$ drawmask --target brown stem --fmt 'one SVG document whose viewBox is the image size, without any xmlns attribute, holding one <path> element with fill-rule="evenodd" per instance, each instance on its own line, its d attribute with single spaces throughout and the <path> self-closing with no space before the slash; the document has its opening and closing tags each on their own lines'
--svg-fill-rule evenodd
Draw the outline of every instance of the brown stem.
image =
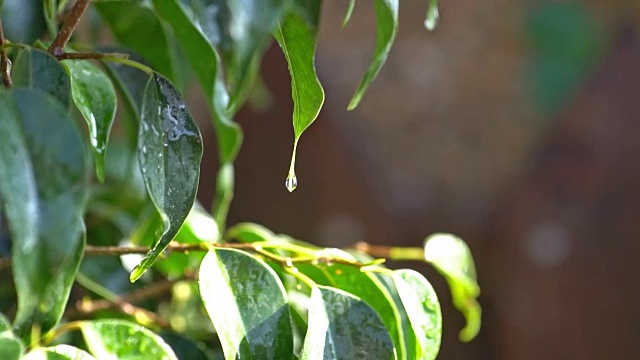
<svg viewBox="0 0 640 360">
<path fill-rule="evenodd" d="M 1 49 L 0 54 L 0 70 L 2 74 L 3 83 L 6 88 L 12 87 L 12 81 L 10 75 L 10 63 L 7 55 L 5 51 Z M 0 47 L 5 43 L 5 41 L 1 20 L 0 21 Z"/>
<path fill-rule="evenodd" d="M 64 48 L 70 39 L 82 16 L 85 12 L 92 0 L 78 0 L 67 16 L 57 36 L 52 43 L 48 50 L 53 55 L 59 59 L 64 53 Z"/>
</svg>

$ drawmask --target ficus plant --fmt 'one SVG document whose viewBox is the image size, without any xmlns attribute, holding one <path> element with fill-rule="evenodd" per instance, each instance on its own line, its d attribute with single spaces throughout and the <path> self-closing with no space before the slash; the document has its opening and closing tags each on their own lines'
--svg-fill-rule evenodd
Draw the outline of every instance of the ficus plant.
<svg viewBox="0 0 640 360">
<path fill-rule="evenodd" d="M 314 61 L 322 0 L 4 0 L 0 0 L 0 67 L 3 84 L 0 93 L 0 310 L 0 359 L 217 359 L 436 359 L 442 336 L 442 311 L 434 289 L 421 273 L 407 269 L 394 270 L 384 266 L 385 259 L 427 261 L 448 280 L 454 304 L 468 320 L 459 337 L 468 342 L 478 334 L 480 321 L 479 293 L 474 264 L 467 244 L 449 233 L 428 236 L 422 247 L 402 248 L 359 243 L 347 249 L 324 248 L 274 232 L 256 223 L 227 224 L 227 213 L 234 194 L 234 161 L 242 142 L 242 129 L 232 119 L 254 93 L 259 79 L 261 57 L 273 41 L 277 42 L 289 66 L 293 104 L 293 151 L 284 186 L 291 192 L 296 188 L 295 157 L 302 133 L 314 122 L 324 102 L 324 91 L 316 73 Z M 220 164 L 211 213 L 196 202 L 203 147 L 200 131 L 181 92 L 196 80 L 206 99 L 216 137 Z M 347 108 L 354 110 L 386 60 L 397 32 L 399 0 L 374 0 L 377 29 L 373 59 Z M 425 27 L 433 30 L 438 19 L 437 0 L 428 0 Z M 343 25 L 347 25 L 356 1 L 350 0 Z M 86 31 L 76 31 L 83 17 Z M 99 42 L 107 32 L 112 43 Z"/>
</svg>

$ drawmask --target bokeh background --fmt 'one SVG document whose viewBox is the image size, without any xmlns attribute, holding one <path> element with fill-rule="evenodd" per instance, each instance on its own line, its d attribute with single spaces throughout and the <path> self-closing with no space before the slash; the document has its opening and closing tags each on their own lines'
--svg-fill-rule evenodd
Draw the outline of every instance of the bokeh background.
<svg viewBox="0 0 640 360">
<path fill-rule="evenodd" d="M 467 240 L 475 256 L 482 291 L 483 327 L 478 338 L 466 345 L 456 339 L 464 320 L 452 307 L 445 282 L 432 270 L 420 264 L 391 264 L 416 267 L 432 280 L 443 302 L 445 331 L 441 359 L 491 359 L 502 360 L 555 359 L 640 359 L 640 316 L 638 279 L 640 220 L 640 2 L 636 0 L 546 1 L 526 0 L 440 1 L 441 23 L 433 33 L 423 29 L 426 1 L 402 1 L 399 34 L 386 65 L 356 111 L 344 110 L 371 57 L 375 42 L 375 17 L 371 1 L 359 1 L 350 24 L 343 30 L 340 26 L 347 1 L 325 1 L 316 64 L 328 98 L 316 123 L 302 136 L 297 163 L 298 189 L 290 195 L 283 186 L 292 145 L 290 82 L 286 64 L 277 45 L 269 50 L 263 63 L 263 80 L 271 96 L 261 96 L 237 116 L 247 135 L 237 163 L 237 185 L 229 221 L 256 221 L 282 233 L 327 246 L 347 246 L 359 241 L 388 245 L 421 246 L 424 237 L 435 232 L 452 232 Z M 200 199 L 206 203 L 213 197 L 216 158 L 213 134 L 204 130 L 207 140 Z"/>
</svg>

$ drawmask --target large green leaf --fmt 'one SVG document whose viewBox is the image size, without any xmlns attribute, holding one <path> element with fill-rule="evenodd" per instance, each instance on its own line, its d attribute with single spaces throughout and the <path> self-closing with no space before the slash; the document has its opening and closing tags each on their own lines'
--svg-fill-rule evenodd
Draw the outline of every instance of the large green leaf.
<svg viewBox="0 0 640 360">
<path fill-rule="evenodd" d="M 396 37 L 398 25 L 398 14 L 399 0 L 375 0 L 375 5 L 377 24 L 377 37 L 375 50 L 373 60 L 363 77 L 348 106 L 348 110 L 352 110 L 357 107 L 370 84 L 378 74 L 386 61 L 392 45 Z"/>
<path fill-rule="evenodd" d="M 156 73 L 149 81 L 146 87 L 141 114 L 141 120 L 138 143 L 138 153 L 140 166 L 148 192 L 163 220 L 164 229 L 160 239 L 156 240 L 147 255 L 132 272 L 130 280 L 135 281 L 149 268 L 178 232 L 193 206 L 197 191 L 202 153 L 202 140 L 200 132 L 185 103 L 170 81 Z"/>
<path fill-rule="evenodd" d="M 435 359 L 439 351 L 441 341 L 442 327 L 442 317 L 440 305 L 435 291 L 429 282 L 419 273 L 413 270 L 398 270 L 393 272 L 393 280 L 399 296 L 406 312 L 416 339 L 415 359 L 430 360 Z"/>
<path fill-rule="evenodd" d="M 315 63 L 315 54 L 317 39 L 321 0 L 297 0 L 295 5 L 275 31 L 274 35 L 284 54 L 288 64 L 291 77 L 291 88 L 294 105 L 293 115 L 294 143 L 290 167 L 285 184 L 290 193 L 297 185 L 297 179 L 295 173 L 295 161 L 298 142 L 301 135 L 316 119 L 324 102 L 324 92 L 316 74 Z"/>
<path fill-rule="evenodd" d="M 300 356 L 300 360 L 313 360 L 320 359 L 331 360 L 350 359 L 386 360 L 396 358 L 392 341 L 379 315 L 366 303 L 346 292 L 329 287 L 319 286 L 313 288 L 309 305 L 308 328 Z"/>
<path fill-rule="evenodd" d="M 58 345 L 53 347 L 39 348 L 35 349 L 27 354 L 24 358 L 24 360 L 95 360 L 95 358 L 86 352 L 82 350 L 69 345 Z"/>
<path fill-rule="evenodd" d="M 399 311 L 391 296 L 382 282 L 372 273 L 363 272 L 357 267 L 350 265 L 335 263 L 331 265 L 321 264 L 315 265 L 303 263 L 295 265 L 299 271 L 306 275 L 319 285 L 330 286 L 343 290 L 359 298 L 373 308 L 381 318 L 393 340 L 397 353 L 399 359 L 405 359 L 407 354 L 403 328 L 401 326 L 401 320 Z M 343 253 L 343 257 L 350 258 L 349 254 Z"/>
<path fill-rule="evenodd" d="M 162 338 L 142 326 L 127 321 L 111 319 L 88 321 L 82 323 L 80 328 L 89 351 L 98 359 L 139 360 L 137 359 L 154 360 L 168 360 L 177 359 L 171 348 L 166 344 Z"/>
<path fill-rule="evenodd" d="M 221 231 L 225 228 L 226 218 L 228 207 L 233 196 L 233 188 L 234 170 L 231 164 L 234 160 L 242 142 L 242 131 L 238 124 L 234 123 L 228 113 L 229 97 L 224 84 L 220 58 L 217 52 L 202 31 L 204 25 L 197 26 L 177 0 L 153 0 L 154 7 L 159 16 L 173 27 L 175 34 L 195 73 L 210 103 L 217 139 L 221 168 L 218 173 L 216 196 L 214 200 L 214 217 Z"/>
<path fill-rule="evenodd" d="M 431 264 L 445 277 L 451 290 L 454 306 L 462 312 L 466 319 L 467 323 L 464 329 L 459 333 L 460 340 L 466 342 L 472 340 L 479 333 L 481 318 L 481 309 L 476 300 L 480 293 L 480 289 L 477 280 L 475 265 L 469 248 L 463 240 L 451 234 L 434 234 L 426 239 L 424 244 L 425 260 Z"/>
<path fill-rule="evenodd" d="M 0 93 L 0 156 L 0 193 L 11 232 L 14 279 L 18 296 L 18 306 L 15 322 L 16 331 L 24 337 L 29 333 L 32 324 L 39 324 L 43 333 L 48 331 L 58 322 L 64 310 L 73 281 L 83 254 L 84 244 L 82 215 L 87 192 L 87 162 L 80 133 L 67 111 L 56 99 L 45 93 L 29 89 L 17 89 L 10 92 Z"/>
<path fill-rule="evenodd" d="M 71 87 L 68 75 L 64 68 L 58 63 L 57 59 L 48 53 L 43 51 L 29 48 L 20 51 L 13 66 L 12 75 L 13 85 L 16 87 L 25 87 L 37 89 L 47 92 L 55 97 L 66 107 L 70 106 Z"/>
<path fill-rule="evenodd" d="M 293 352 L 292 326 L 287 297 L 283 286 L 276 274 L 266 263 L 242 251 L 230 249 L 217 249 L 209 252 L 202 263 L 199 277 L 201 297 L 218 334 L 227 360 L 242 359 L 291 359 Z"/>
<path fill-rule="evenodd" d="M 147 62 L 151 64 L 152 68 L 168 78 L 175 80 L 178 72 L 177 55 L 169 29 L 165 27 L 152 10 L 139 1 L 117 0 L 94 1 L 94 5 L 103 20 L 109 27 L 117 42 L 141 55 Z"/>
<path fill-rule="evenodd" d="M 71 90 L 73 101 L 87 123 L 89 128 L 90 142 L 92 147 L 96 173 L 99 182 L 104 182 L 104 165 L 108 140 L 115 115 L 117 104 L 115 90 L 113 85 L 107 75 L 99 68 L 87 61 L 69 61 L 61 62 L 67 70 L 71 80 Z"/>
<path fill-rule="evenodd" d="M 41 37 L 46 29 L 46 24 L 43 12 L 43 7 L 42 0 L 5 0 L 0 2 L 0 6 L 1 20 L 5 37 L 12 42 L 32 43 Z"/>
</svg>

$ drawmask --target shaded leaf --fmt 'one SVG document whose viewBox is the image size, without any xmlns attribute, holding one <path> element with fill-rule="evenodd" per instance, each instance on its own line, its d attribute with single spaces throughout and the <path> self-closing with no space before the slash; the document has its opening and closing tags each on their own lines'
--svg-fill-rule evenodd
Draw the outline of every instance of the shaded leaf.
<svg viewBox="0 0 640 360">
<path fill-rule="evenodd" d="M 435 234 L 425 239 L 424 245 L 425 259 L 439 272 L 446 278 L 450 288 L 454 305 L 465 316 L 467 323 L 459 334 L 460 341 L 467 342 L 475 338 L 480 329 L 481 309 L 476 300 L 480 293 L 480 289 L 477 280 L 475 266 L 470 250 L 463 240 L 451 234 Z"/>
<path fill-rule="evenodd" d="M 398 270 L 393 272 L 393 280 L 404 309 L 406 312 L 416 339 L 415 359 L 431 360 L 435 359 L 439 351 L 440 347 L 442 331 L 442 317 L 440 305 L 435 291 L 429 282 L 419 273 L 413 270 Z"/>
<path fill-rule="evenodd" d="M 294 144 L 290 167 L 285 184 L 290 192 L 294 190 L 297 185 L 297 179 L 295 173 L 295 162 L 297 146 L 300 136 L 317 117 L 324 102 L 324 91 L 317 77 L 315 66 L 315 56 L 321 0 L 305 0 L 303 1 L 296 1 L 295 5 L 275 31 L 274 35 L 284 54 L 288 64 L 291 77 L 291 89 L 294 106 L 293 114 Z"/>
<path fill-rule="evenodd" d="M 12 78 L 14 87 L 22 87 L 38 89 L 52 95 L 56 98 L 67 108 L 70 106 L 71 88 L 69 78 L 64 68 L 58 63 L 57 59 L 48 53 L 43 51 L 31 48 L 27 48 L 20 51 L 14 63 L 12 70 Z"/>
<path fill-rule="evenodd" d="M 170 81 L 156 73 L 149 81 L 146 87 L 141 114 L 141 121 L 138 142 L 138 153 L 140 166 L 147 190 L 163 221 L 163 232 L 160 239 L 156 239 L 147 255 L 132 272 L 130 280 L 135 281 L 149 268 L 178 232 L 194 203 L 198 185 L 202 150 L 202 139 L 198 127 L 187 108 L 184 101 Z"/>
<path fill-rule="evenodd" d="M 137 359 L 154 360 L 166 360 L 177 359 L 171 348 L 166 344 L 162 338 L 144 327 L 127 321 L 111 319 L 104 320 L 86 321 L 81 323 L 80 328 L 89 351 L 98 359 L 106 359 L 133 360 Z"/>
<path fill-rule="evenodd" d="M 348 106 L 347 110 L 352 110 L 357 107 L 370 84 L 379 73 L 387 58 L 397 33 L 398 23 L 398 12 L 399 0 L 375 0 L 375 4 L 377 27 L 377 33 L 376 46 L 372 62 L 363 77 Z"/>
<path fill-rule="evenodd" d="M 5 38 L 16 43 L 20 42 L 30 44 L 34 42 L 41 37 L 46 30 L 46 24 L 43 9 L 42 0 L 5 0 L 0 2 L 0 6 L 1 20 Z"/>
<path fill-rule="evenodd" d="M 3 357 L 4 360 L 16 360 L 20 359 L 23 351 L 24 347 L 21 341 L 12 333 L 10 324 L 4 315 L 0 314 L 0 353 Z"/>
<path fill-rule="evenodd" d="M 115 90 L 113 85 L 106 74 L 96 66 L 86 61 L 70 61 L 61 62 L 69 73 L 71 84 L 71 92 L 74 103 L 83 116 L 89 127 L 90 142 L 92 147 L 96 173 L 99 182 L 104 182 L 104 166 L 106 154 L 107 144 L 114 119 L 117 105 Z"/>
<path fill-rule="evenodd" d="M 44 360 L 42 359 L 51 360 L 95 360 L 95 358 L 86 352 L 70 345 L 57 345 L 57 346 L 42 348 L 37 348 L 27 354 L 24 358 L 24 360 Z"/>
<path fill-rule="evenodd" d="M 300 356 L 300 360 L 331 359 L 367 359 L 371 360 L 382 359 L 386 360 L 395 358 L 393 343 L 379 315 L 366 303 L 346 292 L 329 287 L 319 286 L 313 288 L 309 307 L 308 322 L 308 329 Z"/>
<path fill-rule="evenodd" d="M 284 287 L 273 270 L 263 261 L 242 251 L 230 249 L 214 249 L 207 254 L 201 265 L 199 279 L 201 297 L 220 339 L 226 359 L 291 359 L 293 351 L 292 328 L 290 312 Z"/>
<path fill-rule="evenodd" d="M 83 254 L 84 242 L 83 208 L 87 195 L 87 167 L 81 136 L 68 112 L 56 99 L 45 93 L 29 89 L 17 89 L 10 92 L 0 93 L 0 146 L 0 193 L 11 232 L 14 279 L 18 296 L 18 307 L 15 322 L 16 332 L 26 338 L 33 324 L 39 324 L 43 333 L 52 328 L 59 320 L 64 310 L 73 281 Z"/>
<path fill-rule="evenodd" d="M 401 326 L 401 320 L 399 310 L 385 286 L 374 273 L 362 272 L 358 267 L 350 265 L 338 263 L 327 265 L 322 263 L 317 265 L 301 263 L 296 265 L 299 271 L 306 275 L 319 285 L 335 287 L 347 292 L 359 298 L 373 308 L 381 318 L 395 345 L 399 359 L 405 359 L 406 348 L 404 332 Z M 336 254 L 341 253 L 345 259 L 354 260 L 349 254 L 336 250 Z"/>
<path fill-rule="evenodd" d="M 138 1 L 117 0 L 115 1 L 98 1 L 93 4 L 102 19 L 109 27 L 113 36 L 117 42 L 141 55 L 146 61 L 151 64 L 152 68 L 166 77 L 175 81 L 178 72 L 177 55 L 169 31 L 162 23 L 151 8 Z"/>
<path fill-rule="evenodd" d="M 427 12 L 425 18 L 424 25 L 427 30 L 434 30 L 438 24 L 439 16 L 438 4 L 438 0 L 428 0 Z"/>
</svg>

